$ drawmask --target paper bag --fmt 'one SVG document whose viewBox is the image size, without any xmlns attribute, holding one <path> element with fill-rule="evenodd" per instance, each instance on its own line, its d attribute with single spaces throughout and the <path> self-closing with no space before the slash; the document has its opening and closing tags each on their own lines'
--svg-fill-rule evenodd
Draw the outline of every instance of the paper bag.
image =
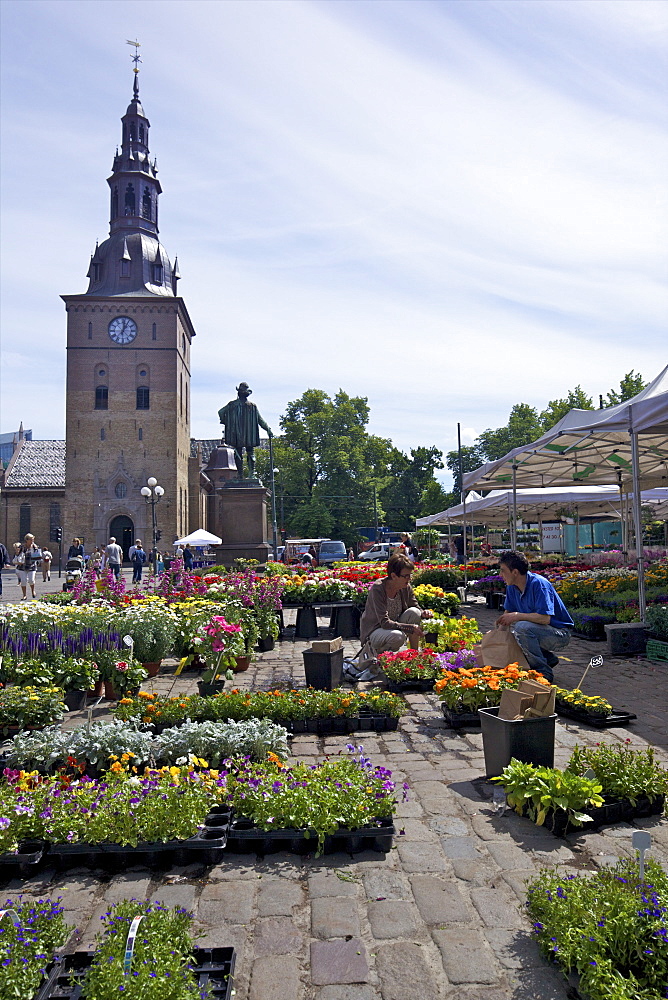
<svg viewBox="0 0 668 1000">
<path fill-rule="evenodd" d="M 518 686 L 518 691 L 532 696 L 533 703 L 525 714 L 525 718 L 538 718 L 553 715 L 555 712 L 555 700 L 556 690 L 555 686 L 546 686 L 535 681 L 526 679 L 521 681 Z"/>
<path fill-rule="evenodd" d="M 476 651 L 480 666 L 491 666 L 498 669 L 502 669 L 512 663 L 517 663 L 520 669 L 528 670 L 529 666 L 522 650 L 511 631 L 505 627 L 499 627 L 485 634 Z"/>
<path fill-rule="evenodd" d="M 505 689 L 502 693 L 499 709 L 498 718 L 511 721 L 524 718 L 526 711 L 531 709 L 534 696 L 530 694 L 526 694 L 514 689 Z"/>
</svg>

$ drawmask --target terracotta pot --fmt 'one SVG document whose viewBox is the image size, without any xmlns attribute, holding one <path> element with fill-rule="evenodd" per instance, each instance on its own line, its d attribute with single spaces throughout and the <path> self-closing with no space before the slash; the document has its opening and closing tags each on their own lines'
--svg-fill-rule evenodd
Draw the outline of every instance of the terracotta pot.
<svg viewBox="0 0 668 1000">
<path fill-rule="evenodd" d="M 235 662 L 232 668 L 234 673 L 242 672 L 248 669 L 250 665 L 251 661 L 251 656 L 249 655 L 247 656 L 238 656 L 235 658 Z"/>
<path fill-rule="evenodd" d="M 154 677 L 158 675 L 161 663 L 161 659 L 160 661 L 148 662 L 142 663 L 143 668 L 147 671 L 149 677 Z"/>
<path fill-rule="evenodd" d="M 119 700 L 119 695 L 114 688 L 112 682 L 104 680 L 104 697 L 108 700 Z"/>
<path fill-rule="evenodd" d="M 93 689 L 88 692 L 88 697 L 96 699 L 101 697 L 103 693 L 104 683 L 101 679 L 97 681 Z"/>
</svg>

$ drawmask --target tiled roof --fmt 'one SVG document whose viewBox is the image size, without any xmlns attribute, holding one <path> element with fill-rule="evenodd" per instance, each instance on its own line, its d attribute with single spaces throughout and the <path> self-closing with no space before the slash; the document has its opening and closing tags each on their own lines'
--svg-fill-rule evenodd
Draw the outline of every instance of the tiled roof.
<svg viewBox="0 0 668 1000">
<path fill-rule="evenodd" d="M 19 453 L 14 456 L 14 461 L 5 482 L 5 488 L 65 488 L 65 440 L 23 440 Z"/>
</svg>

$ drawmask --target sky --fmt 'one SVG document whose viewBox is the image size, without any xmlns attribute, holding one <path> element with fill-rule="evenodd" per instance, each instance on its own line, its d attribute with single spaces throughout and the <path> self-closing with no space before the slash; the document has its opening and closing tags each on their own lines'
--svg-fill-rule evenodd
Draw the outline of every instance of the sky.
<svg viewBox="0 0 668 1000">
<path fill-rule="evenodd" d="M 310 387 L 368 397 L 371 431 L 401 447 L 456 447 L 458 421 L 466 444 L 485 428 L 503 426 L 514 403 L 543 407 L 579 383 L 596 401 L 632 369 L 650 380 L 668 363 L 666 268 L 668 261 L 667 4 L 651 0 L 119 0 L 4 0 L 0 5 L 2 44 L 2 402 L 0 432 L 30 426 L 36 438 L 64 438 L 66 316 L 60 295 L 85 292 L 90 253 L 108 234 L 108 176 L 132 86 L 131 38 L 141 41 L 140 92 L 161 174 L 160 238 L 172 258 L 178 254 L 182 294 L 197 332 L 192 351 L 192 436 L 218 437 L 217 411 L 246 380 L 262 414 L 275 431 L 286 405 Z"/>
</svg>

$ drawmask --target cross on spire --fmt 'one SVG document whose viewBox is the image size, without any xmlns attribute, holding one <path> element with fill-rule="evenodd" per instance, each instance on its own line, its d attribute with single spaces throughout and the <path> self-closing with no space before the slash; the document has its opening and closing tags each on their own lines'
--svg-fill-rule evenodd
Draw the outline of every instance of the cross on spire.
<svg viewBox="0 0 668 1000">
<path fill-rule="evenodd" d="M 133 95 L 137 100 L 139 95 L 138 88 L 138 84 L 139 64 L 142 60 L 138 50 L 142 45 L 136 40 L 132 41 L 126 39 L 126 43 L 134 47 L 135 51 L 131 59 L 135 65 L 133 69 L 134 76 Z"/>
</svg>

